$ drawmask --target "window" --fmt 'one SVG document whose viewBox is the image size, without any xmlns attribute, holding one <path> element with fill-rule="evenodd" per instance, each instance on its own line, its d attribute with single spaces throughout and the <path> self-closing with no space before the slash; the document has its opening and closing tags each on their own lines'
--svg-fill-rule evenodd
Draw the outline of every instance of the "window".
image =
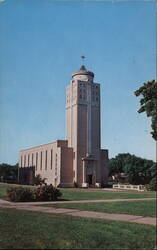
<svg viewBox="0 0 157 250">
<path fill-rule="evenodd" d="M 29 166 L 29 153 L 28 155 L 28 168 Z"/>
<path fill-rule="evenodd" d="M 24 157 L 24 168 L 26 165 L 26 154 Z"/>
<path fill-rule="evenodd" d="M 53 150 L 51 148 L 51 168 L 52 170 L 52 166 L 53 162 L 52 164 L 53 160 Z"/>
<path fill-rule="evenodd" d="M 47 170 L 47 151 L 46 149 L 45 156 L 45 170 Z"/>
<path fill-rule="evenodd" d="M 36 169 L 37 171 L 38 163 L 38 153 L 36 153 Z"/>
<path fill-rule="evenodd" d="M 82 95 L 80 93 L 80 99 L 82 99 Z"/>
<path fill-rule="evenodd" d="M 56 153 L 55 165 L 57 165 L 57 155 Z"/>
<path fill-rule="evenodd" d="M 42 170 L 42 153 L 41 151 L 40 163 L 40 170 Z"/>
<path fill-rule="evenodd" d="M 96 101 L 98 101 L 98 97 L 96 97 Z"/>
<path fill-rule="evenodd" d="M 32 167 L 33 165 L 33 152 L 32 154 Z"/>
<path fill-rule="evenodd" d="M 55 175 L 57 175 L 57 155 L 56 153 L 55 166 Z"/>
<path fill-rule="evenodd" d="M 98 88 L 98 86 L 95 87 Z"/>
<path fill-rule="evenodd" d="M 21 157 L 21 168 L 22 166 L 22 155 Z"/>
</svg>

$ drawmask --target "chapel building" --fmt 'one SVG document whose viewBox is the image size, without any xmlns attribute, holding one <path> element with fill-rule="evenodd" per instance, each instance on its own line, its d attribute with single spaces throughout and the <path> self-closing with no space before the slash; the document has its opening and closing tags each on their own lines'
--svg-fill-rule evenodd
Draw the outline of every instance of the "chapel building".
<svg viewBox="0 0 157 250">
<path fill-rule="evenodd" d="M 101 121 L 100 98 L 100 84 L 94 82 L 94 73 L 87 70 L 83 64 L 79 71 L 73 73 L 70 83 L 66 89 L 66 140 L 59 140 L 49 143 L 26 149 L 20 151 L 19 158 L 19 181 L 24 184 L 33 184 L 33 176 L 40 174 L 42 178 L 46 178 L 46 183 L 56 186 L 67 187 L 79 186 L 80 187 L 100 187 L 107 184 L 108 174 L 108 150 L 104 149 L 101 149 L 101 126 L 100 128 Z"/>
</svg>

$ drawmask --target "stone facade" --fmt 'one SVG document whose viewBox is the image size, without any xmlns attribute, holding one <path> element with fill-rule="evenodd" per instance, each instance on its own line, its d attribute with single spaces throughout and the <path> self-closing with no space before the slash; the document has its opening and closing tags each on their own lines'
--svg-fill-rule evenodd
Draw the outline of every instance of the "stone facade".
<svg viewBox="0 0 157 250">
<path fill-rule="evenodd" d="M 20 168 L 29 168 L 34 167 L 35 169 L 35 175 L 41 174 L 42 178 L 46 178 L 46 183 L 48 184 L 52 183 L 54 186 L 58 186 L 59 184 L 63 184 L 64 186 L 73 185 L 73 150 L 74 149 L 66 147 L 68 146 L 68 141 L 64 140 L 56 140 L 58 141 L 38 146 L 23 150 L 20 151 L 19 164 Z"/>
<path fill-rule="evenodd" d="M 101 140 L 100 125 L 101 121 L 100 116 L 100 84 L 93 82 L 94 76 L 93 72 L 87 71 L 85 67 L 81 66 L 80 70 L 72 74 L 72 79 L 66 90 L 66 134 L 67 140 L 59 140 L 55 142 L 35 147 L 20 151 L 19 164 L 19 168 L 34 167 L 35 169 L 35 175 L 39 174 L 44 178 L 46 178 L 46 183 L 51 183 L 55 186 L 73 186 L 76 182 L 77 185 L 82 187 L 95 186 L 99 187 L 107 183 L 108 169 L 107 170 L 108 160 L 108 151 L 101 148 Z"/>
</svg>

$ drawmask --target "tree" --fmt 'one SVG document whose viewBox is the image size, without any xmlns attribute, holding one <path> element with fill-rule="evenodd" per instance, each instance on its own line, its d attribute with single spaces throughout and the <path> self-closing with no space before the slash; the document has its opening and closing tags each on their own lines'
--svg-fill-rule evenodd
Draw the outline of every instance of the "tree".
<svg viewBox="0 0 157 250">
<path fill-rule="evenodd" d="M 143 184 L 143 185 L 147 184 L 152 180 L 150 179 L 154 178 L 157 174 L 156 164 L 151 160 L 144 159 L 128 153 L 124 153 L 126 154 L 118 154 L 116 157 L 109 160 L 109 176 L 116 175 L 116 174 L 125 173 L 128 178 L 128 182 L 131 184 Z"/>
<path fill-rule="evenodd" d="M 154 177 L 147 186 L 147 190 L 153 191 L 157 191 L 157 179 Z"/>
<path fill-rule="evenodd" d="M 112 175 L 124 172 L 124 169 L 126 158 L 130 156 L 130 154 L 118 154 L 116 157 L 109 160 L 109 176 L 113 176 Z"/>
<path fill-rule="evenodd" d="M 157 82 L 154 80 L 144 83 L 139 89 L 134 92 L 135 95 L 138 96 L 142 95 L 143 96 L 140 101 L 140 105 L 141 105 L 140 109 L 138 111 L 139 113 L 146 112 L 146 115 L 149 117 L 151 117 L 151 122 L 152 131 L 151 133 L 153 138 L 157 141 Z"/>
<path fill-rule="evenodd" d="M 18 163 L 15 165 L 10 165 L 6 163 L 2 163 L 1 165 L 0 163 L 0 181 L 3 182 L 16 183 L 18 178 Z"/>
</svg>

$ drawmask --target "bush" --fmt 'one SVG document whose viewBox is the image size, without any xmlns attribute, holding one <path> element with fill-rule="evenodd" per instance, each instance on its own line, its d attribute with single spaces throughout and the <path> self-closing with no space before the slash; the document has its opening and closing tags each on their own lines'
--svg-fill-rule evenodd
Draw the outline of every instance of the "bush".
<svg viewBox="0 0 157 250">
<path fill-rule="evenodd" d="M 48 185 L 41 186 L 35 189 L 34 192 L 35 200 L 38 201 L 53 201 L 58 199 L 58 196 L 59 198 L 62 194 L 59 189 L 56 188 L 52 186 L 52 184 Z"/>
<path fill-rule="evenodd" d="M 34 196 L 33 192 L 30 188 L 16 187 L 11 187 L 13 188 L 9 188 L 7 191 L 7 194 L 10 200 L 13 201 L 22 201 L 20 202 L 27 201 L 32 201 L 34 200 Z"/>
<path fill-rule="evenodd" d="M 153 191 L 157 191 L 157 177 L 154 177 L 147 186 L 146 185 L 147 190 Z"/>
<path fill-rule="evenodd" d="M 102 183 L 101 188 L 112 188 L 113 187 L 113 183 L 111 182 L 112 183 L 108 182 L 107 184 Z"/>
<path fill-rule="evenodd" d="M 33 184 L 36 185 L 40 185 L 45 184 L 45 182 L 46 178 L 42 178 L 40 174 L 39 174 L 35 176 L 34 176 L 33 180 Z"/>
<path fill-rule="evenodd" d="M 10 188 L 7 190 L 7 194 L 10 200 L 13 201 L 17 202 L 38 201 L 54 201 L 58 199 L 62 194 L 59 189 L 56 188 L 52 186 L 52 184 L 48 185 L 46 185 L 35 188 L 29 189 L 31 188 L 18 187 L 14 187 Z"/>
</svg>

